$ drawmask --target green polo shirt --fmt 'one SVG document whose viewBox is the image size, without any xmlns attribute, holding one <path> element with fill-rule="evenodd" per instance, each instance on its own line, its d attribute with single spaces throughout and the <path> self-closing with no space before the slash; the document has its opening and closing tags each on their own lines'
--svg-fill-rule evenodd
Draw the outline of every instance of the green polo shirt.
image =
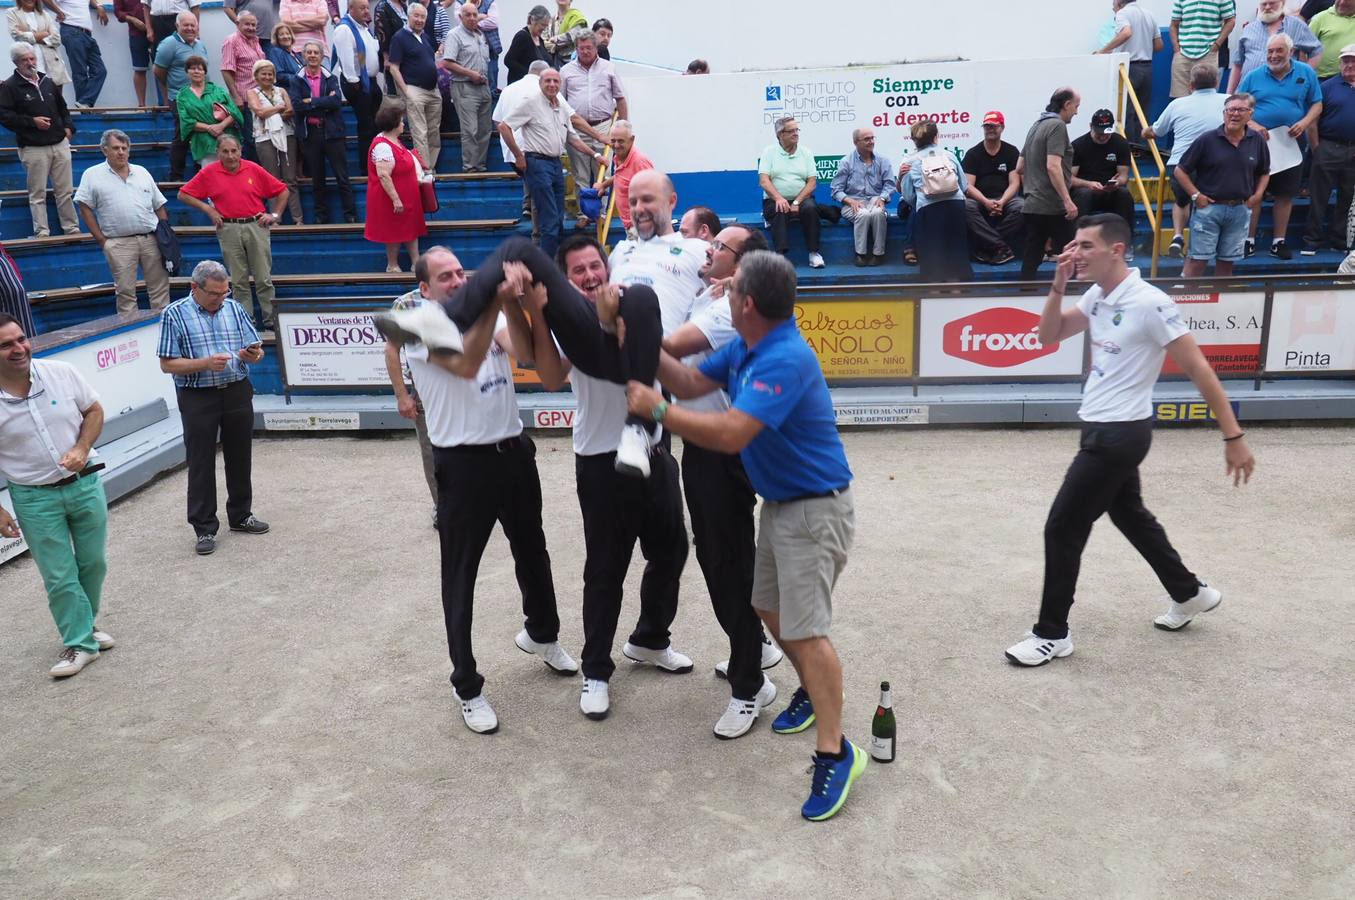
<svg viewBox="0 0 1355 900">
<path fill-rule="evenodd" d="M 774 187 L 787 201 L 793 201 L 804 188 L 809 179 L 817 176 L 817 170 L 813 154 L 801 143 L 793 154 L 787 153 L 778 141 L 764 149 L 759 160 L 758 173 L 768 175 Z"/>
<path fill-rule="evenodd" d="M 1323 52 L 1317 67 L 1318 77 L 1324 79 L 1340 73 L 1339 51 L 1344 47 L 1355 42 L 1355 16 L 1339 16 L 1334 6 L 1314 16 L 1309 26 L 1313 33 L 1323 44 Z"/>
</svg>

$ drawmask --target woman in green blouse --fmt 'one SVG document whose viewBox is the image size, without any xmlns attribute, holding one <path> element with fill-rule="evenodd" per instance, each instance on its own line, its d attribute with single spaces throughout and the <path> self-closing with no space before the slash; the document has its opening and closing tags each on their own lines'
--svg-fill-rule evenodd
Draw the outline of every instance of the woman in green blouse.
<svg viewBox="0 0 1355 900">
<path fill-rule="evenodd" d="M 180 91 L 177 97 L 180 136 L 189 141 L 193 158 L 201 167 L 216 160 L 216 143 L 221 134 L 230 134 L 241 140 L 242 113 L 222 87 L 207 80 L 207 63 L 203 57 L 194 55 L 185 60 L 185 70 L 190 83 Z"/>
</svg>

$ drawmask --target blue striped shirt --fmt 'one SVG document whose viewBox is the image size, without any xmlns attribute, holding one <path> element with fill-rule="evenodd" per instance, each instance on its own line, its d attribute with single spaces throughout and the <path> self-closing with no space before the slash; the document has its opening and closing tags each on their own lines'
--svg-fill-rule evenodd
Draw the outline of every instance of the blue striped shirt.
<svg viewBox="0 0 1355 900">
<path fill-rule="evenodd" d="M 1233 60 L 1233 65 L 1240 68 L 1240 76 L 1244 77 L 1255 69 L 1267 65 L 1266 48 L 1272 35 L 1265 23 L 1258 20 L 1249 23 L 1243 30 Z M 1313 56 L 1321 54 L 1323 47 L 1322 42 L 1314 35 L 1309 26 L 1296 16 L 1285 15 L 1281 20 L 1280 32 L 1287 35 L 1293 40 L 1295 54 L 1304 54 L 1303 58 L 1295 55 L 1295 60 L 1309 62 Z"/>
<path fill-rule="evenodd" d="M 214 314 L 203 309 L 190 295 L 165 307 L 162 315 L 160 340 L 157 353 L 160 358 L 203 358 L 222 352 L 231 354 L 231 361 L 223 371 L 217 372 L 210 370 L 173 376 L 176 387 L 213 387 L 242 380 L 248 376 L 248 366 L 238 358 L 238 352 L 260 340 L 251 319 L 241 306 L 232 299 L 225 299 L 221 308 Z"/>
</svg>

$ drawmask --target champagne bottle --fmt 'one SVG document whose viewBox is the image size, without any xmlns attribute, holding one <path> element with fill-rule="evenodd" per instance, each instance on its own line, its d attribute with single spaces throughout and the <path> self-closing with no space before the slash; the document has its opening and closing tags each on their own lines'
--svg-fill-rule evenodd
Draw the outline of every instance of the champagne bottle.
<svg viewBox="0 0 1355 900">
<path fill-rule="evenodd" d="M 870 754 L 876 761 L 886 763 L 894 761 L 895 757 L 896 731 L 896 719 L 893 711 L 890 686 L 888 682 L 882 682 L 880 701 L 872 721 Z"/>
</svg>

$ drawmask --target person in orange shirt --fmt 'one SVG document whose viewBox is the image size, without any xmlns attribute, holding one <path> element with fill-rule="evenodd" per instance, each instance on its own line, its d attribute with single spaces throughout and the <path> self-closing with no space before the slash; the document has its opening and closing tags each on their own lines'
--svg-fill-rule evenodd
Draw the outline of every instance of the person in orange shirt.
<svg viewBox="0 0 1355 900">
<path fill-rule="evenodd" d="M 601 183 L 602 191 L 614 187 L 616 199 L 615 206 L 625 228 L 627 239 L 637 240 L 631 220 L 628 192 L 631 179 L 641 171 L 654 168 L 650 159 L 634 147 L 635 140 L 631 123 L 624 119 L 618 119 L 612 125 L 609 142 L 613 151 L 615 164 L 612 175 Z"/>
</svg>

